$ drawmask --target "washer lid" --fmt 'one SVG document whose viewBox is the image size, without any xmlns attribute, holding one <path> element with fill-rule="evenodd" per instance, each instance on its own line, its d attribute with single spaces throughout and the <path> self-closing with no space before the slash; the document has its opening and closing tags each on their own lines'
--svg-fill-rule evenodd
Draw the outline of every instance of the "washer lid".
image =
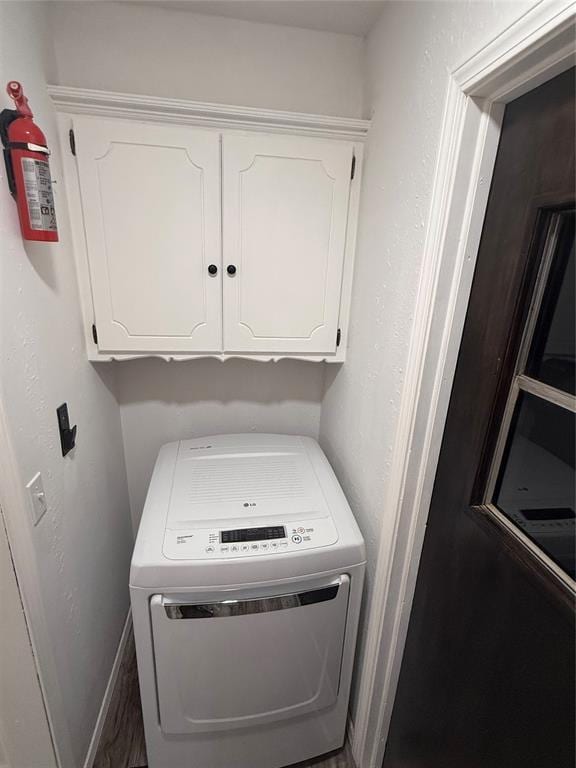
<svg viewBox="0 0 576 768">
<path fill-rule="evenodd" d="M 169 443 L 161 448 L 152 477 L 132 558 L 130 581 L 132 587 L 160 589 L 235 585 L 285 579 L 348 568 L 365 562 L 364 543 L 347 501 L 329 464 L 316 441 L 309 437 L 263 434 L 212 436 L 191 441 Z M 248 478 L 248 471 L 238 478 L 234 486 L 224 478 L 218 488 L 213 482 L 199 482 L 199 467 L 224 466 L 226 462 L 237 456 L 233 465 L 247 467 L 259 461 L 260 474 L 252 472 L 253 477 L 247 485 L 255 507 L 243 507 L 251 502 L 238 489 Z M 287 533 L 285 539 L 268 536 L 263 539 L 250 538 L 250 551 L 233 549 L 238 537 L 222 537 L 222 531 L 283 525 Z M 262 458 L 294 467 L 295 477 L 287 471 L 273 484 L 268 475 L 278 475 L 277 469 L 264 472 Z M 207 498 L 207 487 L 217 492 L 216 498 Z M 279 494 L 280 482 L 287 484 L 284 495 Z M 228 543 L 228 552 L 221 551 Z"/>
<path fill-rule="evenodd" d="M 213 438 L 208 445 L 200 440 L 187 440 L 180 443 L 173 477 L 167 521 L 167 529 L 176 530 L 252 525 L 263 519 L 289 521 L 329 516 L 329 510 L 317 477 L 301 439 L 271 440 L 272 436 L 255 443 L 253 437 L 248 441 L 239 435 L 223 439 Z"/>
</svg>

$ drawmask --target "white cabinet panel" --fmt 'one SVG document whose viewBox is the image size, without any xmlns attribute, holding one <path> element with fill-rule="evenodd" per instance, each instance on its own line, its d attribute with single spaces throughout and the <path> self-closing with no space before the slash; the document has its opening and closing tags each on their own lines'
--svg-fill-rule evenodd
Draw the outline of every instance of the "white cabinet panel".
<svg viewBox="0 0 576 768">
<path fill-rule="evenodd" d="M 335 352 L 344 257 L 353 146 L 350 142 L 260 133 L 256 134 L 226 134 L 223 138 L 223 243 L 224 352 L 329 354 Z M 225 271 L 230 265 L 237 270 L 232 276 Z"/>
<path fill-rule="evenodd" d="M 79 180 L 99 349 L 105 352 L 219 352 L 222 341 L 220 199 L 220 136 L 218 132 L 191 128 L 88 118 L 74 118 Z M 217 275 L 209 275 L 208 268 L 212 263 L 218 267 Z"/>
</svg>

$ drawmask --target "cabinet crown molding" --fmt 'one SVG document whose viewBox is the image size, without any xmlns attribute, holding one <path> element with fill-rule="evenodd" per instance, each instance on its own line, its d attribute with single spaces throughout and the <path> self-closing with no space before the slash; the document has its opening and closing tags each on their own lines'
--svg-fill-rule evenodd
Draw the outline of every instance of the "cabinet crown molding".
<svg viewBox="0 0 576 768">
<path fill-rule="evenodd" d="M 57 110 L 66 113 L 151 121 L 165 123 L 189 124 L 210 127 L 274 131 L 362 141 L 366 138 L 370 124 L 369 120 L 354 118 L 235 106 L 153 96 L 141 95 L 57 85 L 48 85 L 48 92 Z"/>
</svg>

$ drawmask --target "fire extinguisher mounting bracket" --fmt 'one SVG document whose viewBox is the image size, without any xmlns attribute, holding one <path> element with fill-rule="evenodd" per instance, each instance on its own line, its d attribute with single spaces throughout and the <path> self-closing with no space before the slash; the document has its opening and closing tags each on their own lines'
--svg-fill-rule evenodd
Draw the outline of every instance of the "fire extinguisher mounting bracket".
<svg viewBox="0 0 576 768">
<path fill-rule="evenodd" d="M 9 189 L 12 197 L 16 198 L 16 186 L 10 151 L 10 142 L 8 136 L 8 129 L 11 123 L 15 120 L 19 118 L 19 114 L 17 110 L 5 109 L 0 112 L 0 137 L 3 147 L 3 152 L 6 170 Z"/>
<path fill-rule="evenodd" d="M 31 152 L 35 152 L 47 155 L 48 156 L 50 155 L 50 151 L 47 147 L 32 143 L 28 142 L 9 142 L 5 145 L 7 149 L 18 149 L 27 150 Z"/>
</svg>

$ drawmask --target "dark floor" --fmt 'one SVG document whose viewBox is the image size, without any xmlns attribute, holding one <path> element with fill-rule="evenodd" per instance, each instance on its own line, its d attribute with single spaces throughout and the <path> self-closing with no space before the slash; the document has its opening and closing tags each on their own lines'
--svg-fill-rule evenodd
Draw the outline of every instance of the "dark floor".
<svg viewBox="0 0 576 768">
<path fill-rule="evenodd" d="M 134 642 L 132 632 L 128 641 L 97 752 L 93 768 L 141 768 L 147 765 L 142 716 L 141 712 L 135 652 Z M 325 757 L 299 764 L 292 768 L 355 768 L 348 745 L 342 750 Z"/>
<path fill-rule="evenodd" d="M 141 710 L 134 641 L 132 631 L 129 637 L 98 748 L 93 768 L 140 768 L 147 765 L 143 725 Z"/>
</svg>

